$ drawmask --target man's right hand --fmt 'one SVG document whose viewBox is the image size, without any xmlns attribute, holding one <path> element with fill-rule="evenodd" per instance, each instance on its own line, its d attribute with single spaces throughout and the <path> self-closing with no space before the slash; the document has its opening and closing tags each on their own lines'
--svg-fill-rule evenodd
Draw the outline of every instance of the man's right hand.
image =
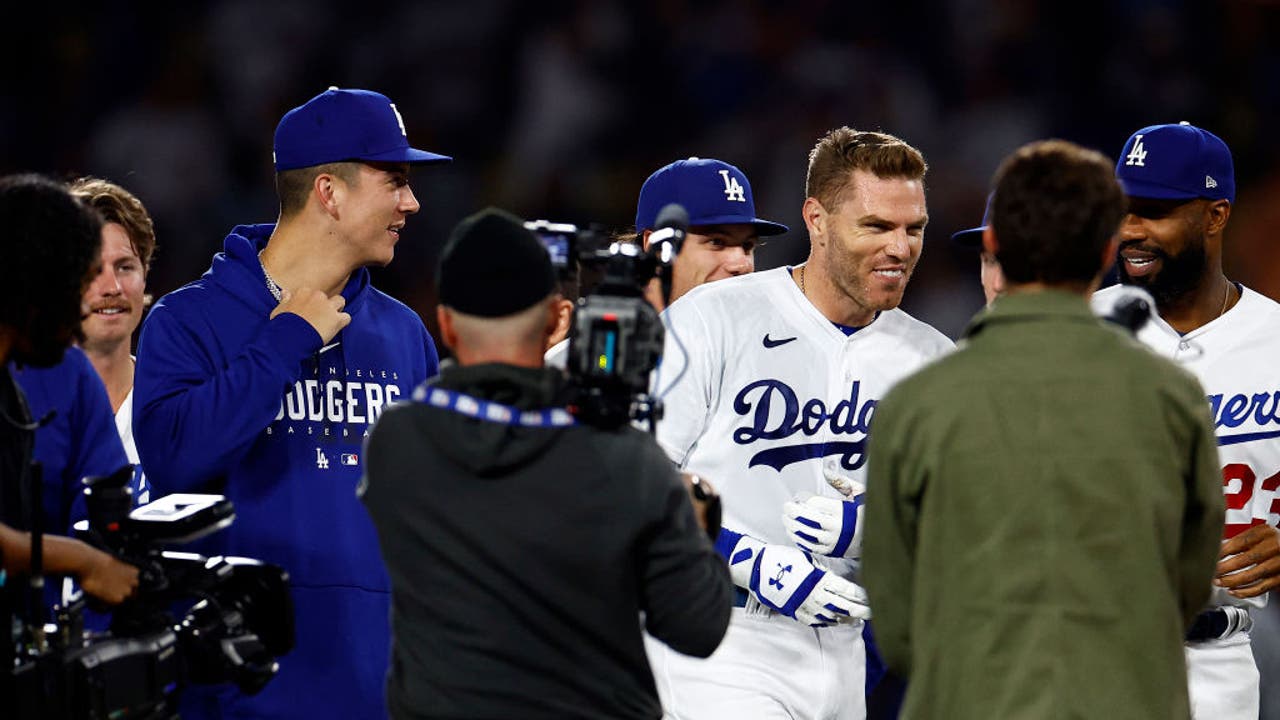
<svg viewBox="0 0 1280 720">
<path fill-rule="evenodd" d="M 805 553 L 795 548 L 768 544 L 757 556 L 752 571 L 749 587 L 763 605 L 811 627 L 826 627 L 859 619 L 869 619 L 871 614 L 866 593 L 860 586 L 813 565 Z"/>
<path fill-rule="evenodd" d="M 283 290 L 280 304 L 271 312 L 270 319 L 282 313 L 293 313 L 308 322 L 322 338 L 322 343 L 327 344 L 345 327 L 352 321 L 350 315 L 342 311 L 345 305 L 345 298 L 340 294 L 330 297 L 318 290 L 307 288 L 301 288 L 294 292 L 287 289 Z"/>
<path fill-rule="evenodd" d="M 871 613 L 865 591 L 858 585 L 814 565 L 807 554 L 795 547 L 768 544 L 751 537 L 725 529 L 720 540 L 735 542 L 727 554 L 731 577 L 736 585 L 749 590 L 761 604 L 807 625 L 815 627 L 824 627 L 870 618 Z M 725 554 L 722 542 L 717 542 L 718 550 Z"/>
</svg>

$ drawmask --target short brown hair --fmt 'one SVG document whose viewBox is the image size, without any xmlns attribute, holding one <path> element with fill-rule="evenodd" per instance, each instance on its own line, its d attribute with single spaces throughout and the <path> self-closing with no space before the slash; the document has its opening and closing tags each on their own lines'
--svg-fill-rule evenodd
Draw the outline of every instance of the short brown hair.
<svg viewBox="0 0 1280 720">
<path fill-rule="evenodd" d="M 1122 190 L 1114 175 L 1114 163 L 1101 153 L 1063 140 L 1045 140 L 1024 145 L 1004 160 L 997 171 L 990 220 L 997 240 L 996 256 L 1008 281 L 1015 283 L 1041 282 L 1052 285 L 1091 282 L 1103 268 L 1105 248 L 1117 231 L 1127 205 Z"/>
<path fill-rule="evenodd" d="M 99 178 L 86 176 L 73 181 L 70 186 L 71 193 L 82 202 L 97 211 L 105 223 L 116 223 L 124 228 L 133 250 L 145 269 L 149 269 L 156 245 L 156 238 L 153 222 L 145 207 L 135 195 L 115 183 Z"/>
<path fill-rule="evenodd" d="M 282 217 L 289 217 L 301 211 L 305 205 L 315 178 L 320 174 L 328 174 L 335 175 L 349 185 L 356 185 L 359 181 L 359 162 L 343 161 L 289 170 L 277 173 L 275 183 L 280 205 L 280 213 Z"/>
<path fill-rule="evenodd" d="M 895 136 L 880 132 L 858 131 L 845 126 L 831 130 L 822 137 L 810 152 L 806 183 L 806 196 L 816 198 L 827 210 L 833 210 L 844 199 L 844 193 L 848 189 L 853 171 L 862 170 L 881 178 L 923 179 L 928 167 L 921 152 Z"/>
</svg>

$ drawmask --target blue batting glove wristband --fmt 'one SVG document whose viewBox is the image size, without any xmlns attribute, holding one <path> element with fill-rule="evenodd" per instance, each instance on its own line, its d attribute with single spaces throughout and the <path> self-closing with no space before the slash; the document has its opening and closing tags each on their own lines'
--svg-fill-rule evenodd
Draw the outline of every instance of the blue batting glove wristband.
<svg viewBox="0 0 1280 720">
<path fill-rule="evenodd" d="M 732 561 L 733 552 L 744 535 L 722 527 L 718 535 L 714 546 L 717 552 L 728 561 Z"/>
<path fill-rule="evenodd" d="M 736 586 L 746 589 L 750 589 L 750 580 L 755 561 L 766 545 L 760 540 L 722 528 L 715 545 L 716 549 L 728 562 L 731 578 Z"/>
</svg>

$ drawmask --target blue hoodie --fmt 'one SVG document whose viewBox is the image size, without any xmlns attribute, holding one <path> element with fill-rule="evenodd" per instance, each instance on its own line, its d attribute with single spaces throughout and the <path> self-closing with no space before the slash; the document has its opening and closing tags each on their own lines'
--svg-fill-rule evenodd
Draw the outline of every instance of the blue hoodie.
<svg viewBox="0 0 1280 720">
<path fill-rule="evenodd" d="M 101 379 L 81 349 L 70 346 L 59 363 L 47 368 L 27 367 L 20 369 L 10 362 L 10 372 L 25 394 L 32 419 L 39 420 L 52 410 L 53 417 L 36 431 L 33 459 L 41 463 L 43 480 L 44 532 L 70 536 L 72 523 L 87 516 L 81 481 L 86 476 L 111 474 L 129 463 L 117 432 L 109 398 Z"/>
<path fill-rule="evenodd" d="M 232 526 L 186 548 L 194 552 L 245 556 L 280 565 L 289 572 L 296 614 L 297 648 L 280 659 L 280 672 L 258 695 L 246 696 L 231 688 L 186 690 L 182 717 L 329 718 L 385 718 L 384 685 L 389 649 L 389 583 L 372 523 L 354 492 L 363 469 L 362 442 L 384 406 L 409 397 L 413 387 L 436 374 L 439 360 L 433 342 L 415 311 L 370 286 L 368 270 L 357 270 L 342 291 L 352 322 L 327 345 L 302 317 L 289 313 L 268 319 L 277 302 L 268 289 L 258 256 L 274 228 L 273 224 L 235 227 L 203 277 L 163 297 L 150 312 L 140 336 L 135 383 L 135 440 L 155 498 L 176 492 L 224 493 L 235 505 L 237 517 Z"/>
</svg>

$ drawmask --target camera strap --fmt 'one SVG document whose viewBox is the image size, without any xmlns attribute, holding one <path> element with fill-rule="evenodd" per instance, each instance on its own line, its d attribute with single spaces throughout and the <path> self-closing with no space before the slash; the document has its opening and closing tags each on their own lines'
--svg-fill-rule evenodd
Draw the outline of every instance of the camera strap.
<svg viewBox="0 0 1280 720">
<path fill-rule="evenodd" d="M 420 387 L 414 392 L 413 399 L 424 404 L 448 410 L 484 421 L 524 427 L 564 427 L 577 425 L 576 419 L 565 408 L 550 408 L 531 410 L 524 410 L 511 406 L 470 396 L 462 393 L 438 387 Z"/>
</svg>

